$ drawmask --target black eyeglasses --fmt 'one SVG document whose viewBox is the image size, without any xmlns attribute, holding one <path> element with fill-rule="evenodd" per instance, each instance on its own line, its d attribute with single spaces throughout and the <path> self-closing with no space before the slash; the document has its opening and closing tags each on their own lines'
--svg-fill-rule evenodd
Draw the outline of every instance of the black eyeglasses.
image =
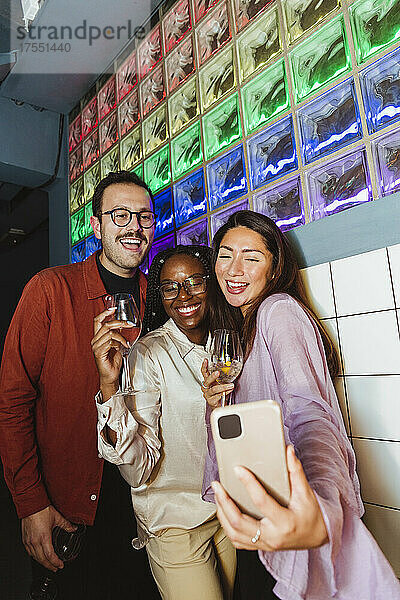
<svg viewBox="0 0 400 600">
<path fill-rule="evenodd" d="M 188 295 L 193 296 L 205 292 L 207 287 L 207 280 L 210 275 L 196 275 L 186 279 L 181 283 L 174 281 L 167 282 L 160 285 L 159 288 L 161 296 L 164 300 L 172 300 L 178 297 L 181 289 L 183 287 Z"/>
<path fill-rule="evenodd" d="M 154 212 L 150 211 L 140 211 L 138 212 L 123 208 L 118 208 L 108 211 L 103 212 L 100 214 L 105 215 L 109 214 L 114 224 L 120 227 L 124 227 L 128 225 L 131 221 L 133 215 L 136 215 L 140 227 L 145 229 L 150 228 L 153 226 L 156 220 L 157 216 Z"/>
</svg>

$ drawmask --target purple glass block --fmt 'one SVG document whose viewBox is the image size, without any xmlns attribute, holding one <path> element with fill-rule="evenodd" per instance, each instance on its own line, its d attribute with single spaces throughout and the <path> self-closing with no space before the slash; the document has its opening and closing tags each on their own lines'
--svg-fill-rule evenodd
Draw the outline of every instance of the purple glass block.
<svg viewBox="0 0 400 600">
<path fill-rule="evenodd" d="M 85 258 L 87 258 L 93 254 L 96 251 L 102 248 L 102 244 L 100 240 L 93 235 L 95 234 L 93 234 L 86 239 L 86 251 Z"/>
<path fill-rule="evenodd" d="M 175 221 L 177 227 L 186 223 L 206 213 L 207 209 L 204 182 L 204 176 L 203 169 L 200 169 L 174 185 L 174 191 Z"/>
<path fill-rule="evenodd" d="M 69 179 L 71 183 L 83 172 L 82 151 L 82 143 L 69 155 Z"/>
<path fill-rule="evenodd" d="M 101 120 L 110 112 L 115 108 L 116 104 L 116 86 L 115 75 L 109 79 L 109 80 L 101 89 L 98 94 L 98 100 L 99 120 Z"/>
<path fill-rule="evenodd" d="M 120 137 L 122 137 L 131 130 L 133 126 L 137 123 L 140 117 L 139 107 L 138 91 L 136 87 L 129 96 L 122 101 L 118 108 L 118 112 L 119 126 Z"/>
<path fill-rule="evenodd" d="M 71 248 L 71 263 L 73 263 L 82 262 L 86 257 L 86 244 L 84 239 L 83 241 L 82 241 Z"/>
<path fill-rule="evenodd" d="M 155 256 L 160 252 L 167 249 L 167 248 L 171 248 L 175 247 L 175 242 L 174 235 L 173 233 L 163 238 L 154 241 L 151 248 L 149 252 L 149 256 L 148 261 L 150 266 Z"/>
<path fill-rule="evenodd" d="M 149 76 L 141 85 L 141 92 L 142 114 L 144 116 L 162 100 L 165 96 L 165 89 L 162 65 L 153 70 Z"/>
<path fill-rule="evenodd" d="M 254 211 L 264 214 L 274 221 L 283 232 L 305 223 L 305 219 L 300 178 L 296 177 L 295 179 L 286 180 L 283 184 L 264 190 L 255 193 L 252 198 Z"/>
<path fill-rule="evenodd" d="M 369 131 L 371 133 L 378 130 L 392 122 L 397 121 L 400 117 L 400 47 L 367 67 L 360 72 L 360 78 L 365 110 Z"/>
<path fill-rule="evenodd" d="M 309 172 L 308 177 L 309 185 L 310 219 L 315 220 L 372 200 L 372 191 L 364 148 L 356 151 L 330 163 L 321 165 Z"/>
<path fill-rule="evenodd" d="M 222 225 L 226 223 L 230 215 L 240 210 L 249 210 L 249 203 L 247 197 L 245 200 L 237 204 L 230 206 L 211 215 L 210 226 L 211 224 L 211 238 L 213 238 L 215 234 Z"/>
<path fill-rule="evenodd" d="M 160 61 L 162 57 L 161 40 L 160 25 L 157 25 L 148 35 L 138 48 L 137 56 L 138 60 L 138 69 L 140 80 Z"/>
<path fill-rule="evenodd" d="M 154 197 L 155 207 L 155 211 L 157 218 L 155 233 L 156 238 L 161 236 L 170 231 L 174 226 L 172 206 L 172 191 L 170 187 L 165 190 Z"/>
<path fill-rule="evenodd" d="M 231 39 L 231 34 L 227 6 L 227 2 L 220 2 L 215 8 L 200 25 L 196 28 L 196 38 L 198 53 L 199 66 L 212 55 L 220 49 L 225 43 Z"/>
<path fill-rule="evenodd" d="M 248 152 L 251 182 L 252 189 L 255 189 L 293 170 L 297 169 L 297 160 L 292 120 L 292 116 L 290 115 L 279 121 L 265 129 L 248 140 Z"/>
<path fill-rule="evenodd" d="M 193 51 L 193 41 L 191 35 L 184 40 L 167 56 L 165 60 L 168 88 L 169 93 L 171 92 L 181 83 L 194 71 L 195 67 Z"/>
<path fill-rule="evenodd" d="M 82 111 L 82 137 L 84 138 L 97 126 L 98 122 L 97 97 L 92 99 Z"/>
<path fill-rule="evenodd" d="M 226 203 L 245 195 L 248 191 L 246 174 L 244 164 L 243 145 L 240 145 L 207 165 L 207 173 L 210 207 L 210 211 Z"/>
<path fill-rule="evenodd" d="M 329 154 L 361 138 L 362 134 L 361 122 L 353 78 L 343 82 L 298 110 L 298 115 L 302 141 L 302 151 L 304 162 L 308 163 L 323 155 Z"/>
<path fill-rule="evenodd" d="M 163 20 L 163 28 L 165 53 L 169 52 L 186 34 L 191 28 L 191 23 L 189 1 L 187 0 L 182 0 L 179 2 L 175 3 L 165 16 Z"/>
<path fill-rule="evenodd" d="M 385 196 L 394 192 L 400 189 L 400 127 L 384 135 L 374 139 L 372 144 L 373 146 L 377 169 L 378 181 L 381 196 Z"/>
<path fill-rule="evenodd" d="M 198 222 L 185 227 L 177 232 L 177 243 L 183 245 L 208 245 L 208 235 L 207 226 L 208 224 L 207 219 L 203 219 Z"/>
<path fill-rule="evenodd" d="M 83 165 L 85 170 L 87 169 L 98 159 L 100 151 L 99 148 L 99 132 L 96 128 L 83 142 Z"/>
<path fill-rule="evenodd" d="M 136 56 L 136 52 L 133 52 L 123 64 L 117 72 L 117 93 L 118 101 L 120 101 L 130 92 L 137 82 Z"/>
<path fill-rule="evenodd" d="M 77 147 L 80 142 L 82 138 L 82 124 L 81 115 L 77 115 L 79 116 L 73 121 L 69 127 L 69 152 L 71 152 Z"/>
<path fill-rule="evenodd" d="M 99 126 L 100 148 L 101 154 L 107 151 L 112 146 L 117 142 L 118 138 L 117 111 L 115 111 L 107 117 Z"/>
</svg>

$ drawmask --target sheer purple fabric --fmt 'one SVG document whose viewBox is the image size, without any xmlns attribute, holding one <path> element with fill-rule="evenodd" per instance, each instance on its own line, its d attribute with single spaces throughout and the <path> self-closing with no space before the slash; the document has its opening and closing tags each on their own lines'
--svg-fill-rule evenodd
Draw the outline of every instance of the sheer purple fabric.
<svg viewBox="0 0 400 600">
<path fill-rule="evenodd" d="M 277 581 L 274 592 L 281 600 L 355 600 L 400 599 L 400 584 L 378 546 L 361 521 L 363 511 L 353 449 L 347 437 L 334 387 L 328 371 L 322 340 L 316 325 L 298 303 L 287 294 L 274 294 L 265 300 L 260 307 L 257 319 L 257 329 L 254 345 L 235 388 L 233 402 L 238 403 L 268 399 L 277 401 L 282 409 L 286 442 L 293 444 L 302 463 L 308 480 L 316 495 L 329 533 L 329 542 L 320 548 L 300 551 L 259 552 L 262 563 Z M 203 499 L 214 502 L 211 481 L 219 478 L 209 420 L 209 409 L 206 414 L 209 448 L 203 483 Z"/>
</svg>

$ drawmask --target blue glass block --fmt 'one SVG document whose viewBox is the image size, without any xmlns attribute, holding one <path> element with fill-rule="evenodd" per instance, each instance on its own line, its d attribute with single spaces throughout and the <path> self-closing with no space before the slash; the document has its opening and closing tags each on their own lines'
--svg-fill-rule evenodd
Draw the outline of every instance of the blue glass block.
<svg viewBox="0 0 400 600">
<path fill-rule="evenodd" d="M 308 163 L 321 156 L 328 154 L 361 138 L 362 132 L 361 122 L 353 78 L 343 82 L 298 110 L 298 114 L 302 143 L 302 151 L 304 162 Z"/>
<path fill-rule="evenodd" d="M 157 222 L 155 232 L 155 236 L 156 238 L 161 236 L 173 229 L 172 197 L 172 192 L 171 188 L 168 188 L 162 192 L 154 196 L 155 204 L 155 212 L 157 215 Z"/>
<path fill-rule="evenodd" d="M 292 119 L 292 115 L 288 116 L 262 131 L 248 140 L 248 153 L 250 172 L 251 188 L 255 189 L 293 170 L 297 169 L 297 160 Z"/>
<path fill-rule="evenodd" d="M 171 248 L 175 246 L 174 234 L 173 233 L 163 238 L 155 241 L 154 241 L 149 253 L 148 260 L 150 267 L 153 260 L 157 253 L 168 248 Z"/>
<path fill-rule="evenodd" d="M 230 215 L 240 210 L 249 210 L 249 203 L 247 197 L 245 200 L 237 204 L 230 206 L 211 215 L 210 225 L 211 227 L 211 237 L 213 238 L 215 234 L 222 225 L 226 223 Z"/>
<path fill-rule="evenodd" d="M 207 219 L 203 219 L 198 222 L 190 225 L 182 229 L 177 232 L 177 243 L 184 245 L 208 245 Z"/>
<path fill-rule="evenodd" d="M 224 204 L 240 197 L 247 193 L 247 180 L 245 171 L 243 149 L 243 145 L 240 145 L 217 159 L 207 166 L 207 172 L 209 196 L 210 208 L 212 210 Z"/>
<path fill-rule="evenodd" d="M 400 118 L 400 47 L 398 49 L 375 62 L 364 69 L 360 73 L 360 78 L 365 109 L 369 132 L 372 133 Z"/>
<path fill-rule="evenodd" d="M 372 200 L 372 191 L 364 148 L 352 153 L 328 163 L 321 165 L 309 172 L 308 176 L 309 186 L 309 198 L 310 204 L 309 211 L 311 220 L 315 220 Z"/>
<path fill-rule="evenodd" d="M 384 135 L 374 139 L 372 143 L 377 169 L 377 179 L 380 192 L 380 196 L 385 196 L 394 192 L 400 189 L 400 129 L 398 128 Z"/>
<path fill-rule="evenodd" d="M 85 240 L 82 241 L 71 248 L 71 263 L 75 263 L 83 261 L 86 257 L 85 254 Z"/>
<path fill-rule="evenodd" d="M 177 183 L 174 187 L 175 222 L 177 227 L 186 223 L 207 212 L 207 206 L 205 193 L 203 169 L 200 169 L 184 179 Z"/>
<path fill-rule="evenodd" d="M 254 211 L 262 213 L 272 219 L 283 232 L 305 223 L 305 219 L 300 178 L 297 177 L 294 179 L 287 180 L 280 185 L 269 188 L 258 192 L 253 195 L 253 207 Z"/>
<path fill-rule="evenodd" d="M 90 235 L 86 240 L 86 258 L 90 256 L 96 251 L 99 249 L 101 249 L 102 245 L 101 240 L 100 240 L 93 235 Z"/>
</svg>

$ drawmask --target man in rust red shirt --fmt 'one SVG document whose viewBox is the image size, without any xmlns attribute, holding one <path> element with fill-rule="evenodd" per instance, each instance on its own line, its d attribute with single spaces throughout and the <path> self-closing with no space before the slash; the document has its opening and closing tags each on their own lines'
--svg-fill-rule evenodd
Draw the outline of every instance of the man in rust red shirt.
<svg viewBox="0 0 400 600">
<path fill-rule="evenodd" d="M 147 591 L 145 597 L 153 598 L 151 577 L 144 577 L 147 566 L 143 559 L 138 569 L 139 556 L 128 544 L 134 521 L 129 489 L 114 467 L 103 462 L 98 456 L 96 427 L 97 419 L 94 397 L 98 389 L 98 376 L 90 344 L 93 334 L 93 318 L 104 310 L 104 298 L 107 293 L 128 292 L 133 294 L 143 316 L 147 281 L 138 267 L 146 258 L 154 237 L 155 219 L 151 190 L 135 174 L 122 171 L 110 174 L 100 182 L 94 193 L 91 223 L 96 237 L 102 241 L 102 249 L 82 263 L 46 269 L 35 276 L 26 285 L 14 315 L 6 338 L 0 374 L 0 449 L 6 480 L 21 520 L 23 544 L 33 560 L 34 575 L 44 569 L 55 572 L 60 600 L 139 599 L 141 580 Z M 80 557 L 64 566 L 53 550 L 51 530 L 57 525 L 70 530 L 79 522 L 87 523 L 86 541 Z"/>
</svg>

